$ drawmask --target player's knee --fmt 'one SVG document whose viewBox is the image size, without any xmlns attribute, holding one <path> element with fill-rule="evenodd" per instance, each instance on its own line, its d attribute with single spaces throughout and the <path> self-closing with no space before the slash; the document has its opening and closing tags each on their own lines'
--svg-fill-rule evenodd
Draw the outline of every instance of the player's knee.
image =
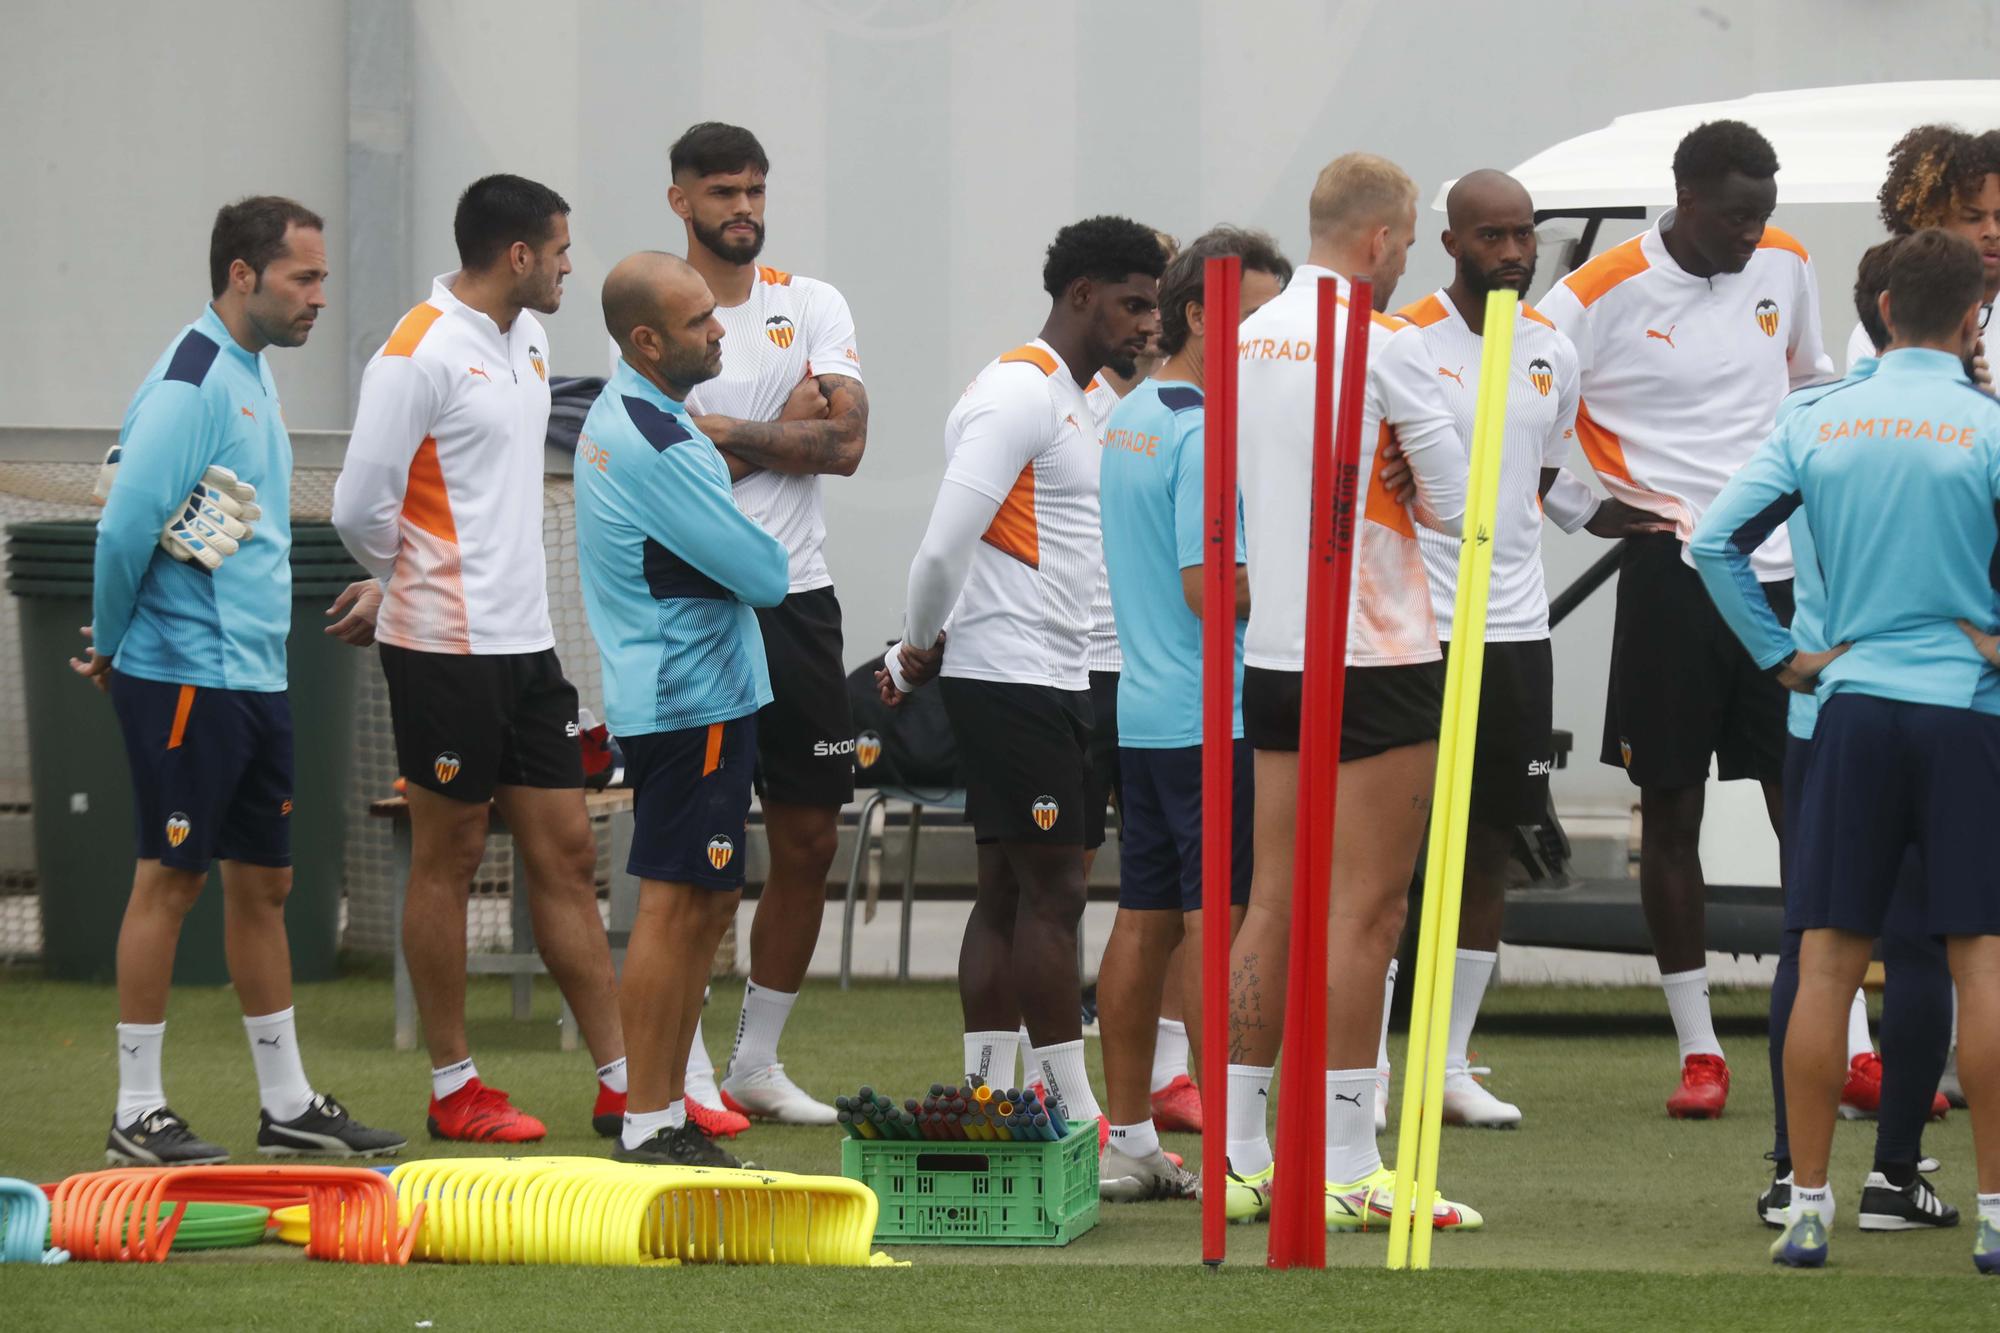
<svg viewBox="0 0 2000 1333">
<path fill-rule="evenodd" d="M 135 902 L 178 916 L 184 916 L 193 909 L 205 885 L 206 876 L 197 872 L 177 870 L 156 866 L 151 873 L 142 872 L 135 881 L 133 895 Z"/>
<path fill-rule="evenodd" d="M 293 870 L 289 867 L 262 868 L 226 888 L 229 897 L 241 906 L 263 911 L 281 911 L 290 894 L 293 883 Z"/>
</svg>

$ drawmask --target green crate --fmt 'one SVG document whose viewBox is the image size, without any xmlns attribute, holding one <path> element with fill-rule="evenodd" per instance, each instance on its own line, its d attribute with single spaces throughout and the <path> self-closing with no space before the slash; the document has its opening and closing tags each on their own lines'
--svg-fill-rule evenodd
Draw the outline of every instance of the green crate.
<svg viewBox="0 0 2000 1333">
<path fill-rule="evenodd" d="M 875 1242 L 889 1244 L 1014 1245 L 1065 1245 L 1095 1226 L 1099 1216 L 1097 1123 L 1081 1123 L 1060 1141 L 842 1140 L 842 1175 L 869 1186 L 880 1202 Z"/>
</svg>

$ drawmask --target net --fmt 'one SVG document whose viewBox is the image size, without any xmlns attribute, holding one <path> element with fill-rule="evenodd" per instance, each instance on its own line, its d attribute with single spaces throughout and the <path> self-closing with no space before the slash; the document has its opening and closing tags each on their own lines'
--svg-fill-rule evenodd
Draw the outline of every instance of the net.
<svg viewBox="0 0 2000 1333">
<path fill-rule="evenodd" d="M 396 941 L 392 909 L 397 871 L 389 821 L 368 817 L 368 804 L 392 793 L 397 773 L 386 690 L 377 655 L 369 651 L 358 674 L 353 759 L 347 799 L 346 865 L 341 947 L 358 954 L 388 956 Z M 41 952 L 41 931 L 32 829 L 26 709 L 21 690 L 0 697 L 0 958 L 32 958 Z M 575 545 L 573 489 L 568 477 L 550 475 L 545 481 L 543 531 L 548 568 L 549 602 L 559 657 L 584 706 L 603 716 L 598 655 L 584 616 Z M 100 511 L 91 499 L 97 462 L 0 462 L 0 526 L 28 520 L 94 520 Z M 477 874 L 468 916 L 468 944 L 473 950 L 505 950 L 512 946 L 509 903 L 512 886 L 512 847 L 506 838 L 491 838 Z M 295 522 L 326 522 L 330 517 L 335 468 L 301 467 L 293 474 L 291 511 Z M 0 663 L 21 662 L 19 607 L 13 597 L 0 598 Z M 608 898 L 608 827 L 596 820 L 600 909 Z"/>
</svg>

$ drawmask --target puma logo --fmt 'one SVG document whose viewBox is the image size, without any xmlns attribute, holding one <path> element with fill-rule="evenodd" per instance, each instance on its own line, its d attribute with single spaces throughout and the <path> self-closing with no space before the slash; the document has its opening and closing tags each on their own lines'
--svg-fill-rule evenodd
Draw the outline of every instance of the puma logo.
<svg viewBox="0 0 2000 1333">
<path fill-rule="evenodd" d="M 1440 366 L 1437 371 L 1439 376 L 1453 379 L 1463 389 L 1464 385 L 1462 376 L 1463 366 L 1456 372 Z"/>
<path fill-rule="evenodd" d="M 256 416 L 253 410 L 246 406 L 239 406 L 239 410 L 240 414 L 254 421 L 256 420 Z"/>
<path fill-rule="evenodd" d="M 1347 1102 L 1359 1107 L 1361 1103 L 1360 1094 L 1341 1094 L 1335 1093 L 1333 1097 L 1335 1101 L 1342 1101 Z"/>
<path fill-rule="evenodd" d="M 129 1047 L 120 1042 L 120 1048 L 125 1054 L 135 1057 L 140 1053 L 140 1047 L 135 1045 Z"/>
<path fill-rule="evenodd" d="M 1647 329 L 1645 335 L 1648 339 L 1657 339 L 1665 342 L 1671 348 L 1676 347 L 1672 336 L 1678 324 L 1671 324 L 1665 334 L 1653 329 Z"/>
<path fill-rule="evenodd" d="M 276 1037 L 267 1038 L 259 1037 L 255 1039 L 257 1045 L 262 1046 L 279 1047 L 281 1043 L 281 1039 Z"/>
<path fill-rule="evenodd" d="M 487 371 L 481 367 L 468 367 L 468 374 L 488 379 L 491 384 L 491 378 Z"/>
</svg>

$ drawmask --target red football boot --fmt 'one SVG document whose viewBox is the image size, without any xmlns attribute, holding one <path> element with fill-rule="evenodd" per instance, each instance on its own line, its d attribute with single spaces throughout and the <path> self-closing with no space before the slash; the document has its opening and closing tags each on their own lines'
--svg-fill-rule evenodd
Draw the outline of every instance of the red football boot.
<svg viewBox="0 0 2000 1333">
<path fill-rule="evenodd" d="M 1842 1090 L 1839 1108 L 1841 1119 L 1873 1119 L 1879 1114 L 1882 1089 L 1882 1061 L 1878 1054 L 1867 1052 L 1855 1056 L 1850 1064 L 1847 1078 Z"/>
<path fill-rule="evenodd" d="M 445 1099 L 431 1098 L 427 1125 L 433 1139 L 469 1142 L 514 1143 L 538 1141 L 546 1136 L 546 1127 L 540 1120 L 515 1108 L 504 1091 L 485 1085 L 476 1077 Z"/>
<path fill-rule="evenodd" d="M 733 1137 L 750 1127 L 750 1119 L 741 1113 L 724 1107 L 708 1106 L 690 1096 L 685 1098 L 685 1107 L 690 1120 L 709 1138 L 716 1139 Z"/>
<path fill-rule="evenodd" d="M 1165 1087 L 1151 1094 L 1152 1115 L 1157 1129 L 1163 1132 L 1201 1133 L 1203 1124 L 1203 1107 L 1199 1090 L 1188 1075 L 1178 1075 Z"/>
<path fill-rule="evenodd" d="M 1678 1119 L 1708 1119 L 1720 1117 L 1726 1104 L 1730 1083 L 1728 1065 L 1720 1055 L 1697 1054 L 1685 1058 L 1680 1085 L 1667 1102 L 1668 1115 Z"/>
<path fill-rule="evenodd" d="M 610 1138 L 619 1138 L 622 1131 L 622 1122 L 627 1106 L 627 1093 L 623 1091 L 614 1091 L 600 1080 L 598 1091 L 592 1114 L 592 1127 L 599 1136 Z"/>
</svg>

